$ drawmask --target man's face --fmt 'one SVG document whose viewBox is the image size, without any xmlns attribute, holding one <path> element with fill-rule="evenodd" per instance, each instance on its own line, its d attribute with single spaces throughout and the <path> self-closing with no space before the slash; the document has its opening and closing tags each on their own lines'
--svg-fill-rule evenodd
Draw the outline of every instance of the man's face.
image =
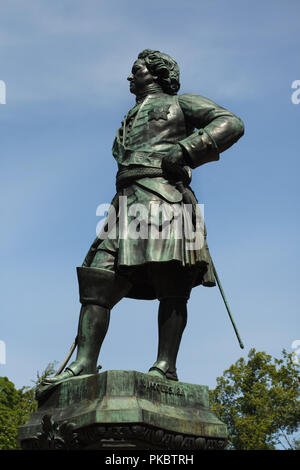
<svg viewBox="0 0 300 470">
<path fill-rule="evenodd" d="M 156 77 L 153 76 L 149 71 L 144 61 L 144 60 L 139 59 L 134 62 L 131 73 L 127 79 L 130 83 L 130 89 L 131 93 L 136 94 L 141 93 L 149 85 L 155 82 Z"/>
</svg>

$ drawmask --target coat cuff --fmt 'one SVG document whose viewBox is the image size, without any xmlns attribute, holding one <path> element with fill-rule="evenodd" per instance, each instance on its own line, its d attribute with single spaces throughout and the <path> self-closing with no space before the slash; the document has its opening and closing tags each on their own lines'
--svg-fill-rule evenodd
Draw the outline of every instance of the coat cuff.
<svg viewBox="0 0 300 470">
<path fill-rule="evenodd" d="M 216 144 L 209 134 L 203 128 L 177 143 L 183 148 L 185 158 L 190 166 L 193 168 L 197 167 L 208 162 L 215 161 L 219 160 L 219 154 L 218 149 Z"/>
</svg>

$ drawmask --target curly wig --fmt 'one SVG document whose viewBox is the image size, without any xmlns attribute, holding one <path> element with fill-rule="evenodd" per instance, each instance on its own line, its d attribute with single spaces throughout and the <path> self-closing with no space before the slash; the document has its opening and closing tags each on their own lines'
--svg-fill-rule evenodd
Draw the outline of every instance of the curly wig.
<svg viewBox="0 0 300 470">
<path fill-rule="evenodd" d="M 168 55 L 155 50 L 145 49 L 138 55 L 138 59 L 141 59 L 145 61 L 147 67 L 151 74 L 158 77 L 158 82 L 162 88 L 164 92 L 171 95 L 176 95 L 180 87 L 179 77 L 180 73 L 178 65 L 175 60 Z"/>
</svg>

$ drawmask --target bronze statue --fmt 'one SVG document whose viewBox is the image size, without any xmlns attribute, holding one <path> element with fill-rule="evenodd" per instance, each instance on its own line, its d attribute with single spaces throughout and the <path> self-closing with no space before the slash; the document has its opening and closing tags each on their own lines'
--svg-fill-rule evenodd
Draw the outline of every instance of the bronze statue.
<svg viewBox="0 0 300 470">
<path fill-rule="evenodd" d="M 136 96 L 136 104 L 126 115 L 113 144 L 113 155 L 118 165 L 116 184 L 117 193 L 113 200 L 112 205 L 118 215 L 114 226 L 115 237 L 96 237 L 81 267 L 77 268 L 81 307 L 77 339 L 77 358 L 66 369 L 54 377 L 46 379 L 43 385 L 51 387 L 73 376 L 96 373 L 98 355 L 109 325 L 111 309 L 124 297 L 139 299 L 158 299 L 160 303 L 158 315 L 159 339 L 157 359 L 148 373 L 177 382 L 176 359 L 187 318 L 187 304 L 192 288 L 198 285 L 215 286 L 215 276 L 204 233 L 202 245 L 193 248 L 187 247 L 186 238 L 177 236 L 176 217 L 169 217 L 169 237 L 147 237 L 133 238 L 124 233 L 132 220 L 130 209 L 134 203 L 140 203 L 149 211 L 156 205 L 162 204 L 173 214 L 175 209 L 183 214 L 185 203 L 193 207 L 193 227 L 197 204 L 196 198 L 190 187 L 191 170 L 209 162 L 219 160 L 219 155 L 231 146 L 243 135 L 244 129 L 242 121 L 232 113 L 208 99 L 198 95 L 189 94 L 177 95 L 180 87 L 178 65 L 169 55 L 153 50 L 144 50 L 139 55 L 128 78 L 131 92 Z M 120 195 L 126 203 L 127 215 L 121 226 L 120 219 Z M 157 222 L 158 233 L 162 232 L 162 223 Z M 147 227 L 148 222 L 142 218 L 139 222 Z"/>
</svg>

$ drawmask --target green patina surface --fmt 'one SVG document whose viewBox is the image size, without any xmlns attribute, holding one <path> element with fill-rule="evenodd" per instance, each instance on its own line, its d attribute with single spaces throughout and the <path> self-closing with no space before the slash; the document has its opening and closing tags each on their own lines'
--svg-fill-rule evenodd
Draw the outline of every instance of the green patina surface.
<svg viewBox="0 0 300 470">
<path fill-rule="evenodd" d="M 50 414 L 56 422 L 68 421 L 74 423 L 77 428 L 100 424 L 125 424 L 138 423 L 158 427 L 166 430 L 189 435 L 222 438 L 227 438 L 226 426 L 220 422 L 209 408 L 209 400 L 208 387 L 180 382 L 175 382 L 148 375 L 137 371 L 121 371 L 115 370 L 93 375 L 75 377 L 60 384 L 43 403 L 27 424 L 20 429 L 19 440 L 29 439 L 41 431 L 41 420 L 46 414 Z"/>
</svg>

